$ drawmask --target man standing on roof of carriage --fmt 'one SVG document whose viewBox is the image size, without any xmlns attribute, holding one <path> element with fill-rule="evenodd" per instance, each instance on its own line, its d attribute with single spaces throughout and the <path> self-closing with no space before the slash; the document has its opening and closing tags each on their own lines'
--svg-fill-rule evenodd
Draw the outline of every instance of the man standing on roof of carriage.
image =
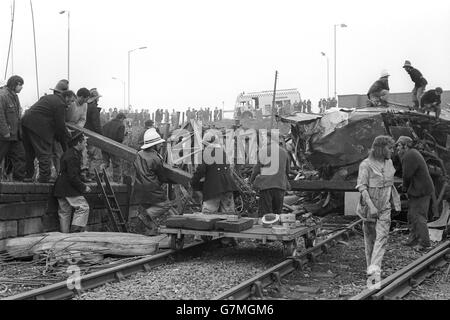
<svg viewBox="0 0 450 320">
<path fill-rule="evenodd" d="M 415 85 L 412 92 L 412 97 L 414 105 L 415 110 L 419 110 L 419 102 L 421 97 L 425 91 L 426 87 L 428 83 L 426 79 L 425 79 L 420 71 L 412 66 L 411 62 L 407 60 L 404 65 L 403 67 L 410 76 Z"/>
</svg>

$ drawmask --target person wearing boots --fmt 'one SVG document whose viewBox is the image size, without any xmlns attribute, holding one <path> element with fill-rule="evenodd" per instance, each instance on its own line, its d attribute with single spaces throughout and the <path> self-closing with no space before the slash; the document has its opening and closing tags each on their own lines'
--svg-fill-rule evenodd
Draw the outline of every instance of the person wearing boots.
<svg viewBox="0 0 450 320">
<path fill-rule="evenodd" d="M 8 81 L 6 86 L 0 89 L 0 165 L 7 156 L 11 160 L 13 168 L 13 180 L 18 181 L 24 181 L 26 173 L 25 170 L 25 151 L 21 139 L 21 108 L 18 95 L 22 90 L 25 81 L 19 76 L 12 76 Z"/>
<path fill-rule="evenodd" d="M 171 203 L 167 198 L 166 193 L 161 185 L 168 182 L 164 175 L 163 168 L 163 161 L 159 152 L 163 142 L 165 142 L 156 131 L 153 127 L 145 132 L 144 143 L 134 162 L 135 174 L 135 181 L 132 198 L 134 202 L 140 204 L 138 219 L 149 229 L 146 235 L 153 236 L 158 235 L 158 225 L 156 219 L 167 213 L 171 208 Z"/>
<path fill-rule="evenodd" d="M 82 153 L 86 148 L 87 143 L 87 139 L 80 131 L 69 141 L 69 148 L 65 153 L 61 159 L 61 169 L 55 183 L 54 194 L 58 201 L 59 206 L 58 211 L 61 233 L 71 233 L 82 232 L 85 230 L 88 221 L 89 213 L 89 206 L 83 194 L 91 191 L 90 187 L 83 183 L 81 177 Z M 72 210 L 73 211 L 73 218 L 72 219 Z"/>
<path fill-rule="evenodd" d="M 419 102 L 421 97 L 425 91 L 426 87 L 428 83 L 426 79 L 425 79 L 420 71 L 412 66 L 411 62 L 407 60 L 405 63 L 403 67 L 405 70 L 410 76 L 415 85 L 412 92 L 412 98 L 414 105 L 415 110 L 419 110 Z"/>
<path fill-rule="evenodd" d="M 359 169 L 356 189 L 362 194 L 356 210 L 357 215 L 363 219 L 363 226 L 365 249 L 367 268 L 367 275 L 374 280 L 381 280 L 382 262 L 387 247 L 390 227 L 391 223 L 391 210 L 401 211 L 401 207 L 400 198 L 394 184 L 395 169 L 392 160 L 395 142 L 390 136 L 379 136 L 374 139 L 368 158 L 361 162 Z"/>
<path fill-rule="evenodd" d="M 428 221 L 428 212 L 433 193 L 435 193 L 435 188 L 426 163 L 421 153 L 413 147 L 413 141 L 410 137 L 404 136 L 400 136 L 397 142 L 397 151 L 401 160 L 403 183 L 403 191 L 408 193 L 408 221 L 410 225 L 410 236 L 408 240 L 402 244 L 416 248 L 415 249 L 421 251 L 427 250 L 431 246 L 427 223 Z"/>
</svg>

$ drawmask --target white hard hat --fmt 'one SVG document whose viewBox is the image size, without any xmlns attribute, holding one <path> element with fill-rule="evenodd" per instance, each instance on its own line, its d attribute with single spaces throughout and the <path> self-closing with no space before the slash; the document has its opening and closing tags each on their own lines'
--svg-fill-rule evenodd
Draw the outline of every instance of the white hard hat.
<svg viewBox="0 0 450 320">
<path fill-rule="evenodd" d="M 385 77 L 389 77 L 390 75 L 387 70 L 383 70 L 381 73 L 380 77 L 382 78 Z"/>
<path fill-rule="evenodd" d="M 157 132 L 155 128 L 150 128 L 152 129 L 147 130 L 144 135 L 144 144 L 141 148 L 142 150 L 146 150 L 147 149 L 158 144 L 165 142 L 165 140 L 161 138 L 161 137 Z"/>
</svg>

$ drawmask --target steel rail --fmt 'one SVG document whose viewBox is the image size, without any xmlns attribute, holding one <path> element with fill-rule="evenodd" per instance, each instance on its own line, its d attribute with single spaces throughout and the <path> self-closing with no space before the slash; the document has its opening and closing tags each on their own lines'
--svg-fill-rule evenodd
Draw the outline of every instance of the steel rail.
<svg viewBox="0 0 450 320">
<path fill-rule="evenodd" d="M 308 259 L 314 259 L 323 252 L 328 252 L 330 244 L 334 245 L 338 239 L 342 238 L 346 239 L 349 237 L 348 233 L 356 226 L 363 221 L 359 220 L 347 226 L 346 230 L 341 231 L 335 235 L 313 247 L 306 249 L 301 255 L 290 258 L 250 279 L 227 291 L 214 297 L 213 300 L 224 300 L 228 299 L 239 300 L 243 300 L 253 295 L 262 296 L 262 289 L 274 283 L 279 286 L 281 285 L 281 278 L 297 269 L 307 263 Z"/>
<path fill-rule="evenodd" d="M 66 281 L 62 281 L 54 284 L 29 291 L 1 299 L 2 300 L 55 300 L 68 299 L 76 295 L 100 286 L 110 282 L 121 281 L 126 277 L 139 272 L 149 272 L 153 268 L 165 263 L 171 257 L 182 252 L 185 253 L 195 249 L 200 249 L 204 246 L 206 246 L 218 240 L 188 245 L 182 250 L 171 250 L 149 257 L 148 257 L 89 274 L 83 276 L 77 279 L 69 277 Z M 79 290 L 75 287 L 82 288 Z"/>
<path fill-rule="evenodd" d="M 426 277 L 426 273 L 430 272 L 434 272 L 434 270 L 430 270 L 430 265 L 441 264 L 450 251 L 450 241 L 446 241 L 441 244 L 429 252 L 400 270 L 389 276 L 383 280 L 376 286 L 369 288 L 350 298 L 349 300 L 359 300 L 382 299 L 392 299 L 405 296 L 414 286 L 423 281 Z"/>
</svg>

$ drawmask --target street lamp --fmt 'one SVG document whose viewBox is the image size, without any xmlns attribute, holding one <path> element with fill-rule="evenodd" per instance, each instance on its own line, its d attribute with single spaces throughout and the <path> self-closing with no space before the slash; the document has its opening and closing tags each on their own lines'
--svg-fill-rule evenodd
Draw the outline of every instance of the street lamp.
<svg viewBox="0 0 450 320">
<path fill-rule="evenodd" d="M 139 50 L 147 49 L 147 47 L 142 47 L 138 48 L 131 50 L 128 51 L 128 107 L 130 107 L 130 95 L 131 97 L 130 90 L 130 57 L 132 52 Z"/>
<path fill-rule="evenodd" d="M 326 57 L 327 61 L 327 98 L 331 97 L 330 96 L 329 91 L 329 58 L 326 54 L 325 52 L 321 52 L 322 56 Z"/>
<path fill-rule="evenodd" d="M 118 78 L 114 77 L 111 78 L 114 80 L 116 80 L 121 82 L 123 86 L 123 109 L 126 110 L 126 96 L 125 81 L 122 80 Z"/>
<path fill-rule="evenodd" d="M 348 26 L 345 24 L 335 24 L 334 27 L 334 98 L 337 98 L 337 75 L 336 68 L 337 70 L 336 64 L 337 66 L 336 55 L 337 57 L 336 49 L 337 45 L 336 34 L 337 33 L 336 31 L 338 26 L 342 28 L 346 28 Z"/>
<path fill-rule="evenodd" d="M 64 11 L 60 11 L 59 14 L 63 14 L 67 12 L 68 20 L 68 64 L 67 69 L 68 67 L 68 72 L 67 79 L 69 82 L 70 84 L 70 11 L 66 10 L 62 10 Z"/>
</svg>

